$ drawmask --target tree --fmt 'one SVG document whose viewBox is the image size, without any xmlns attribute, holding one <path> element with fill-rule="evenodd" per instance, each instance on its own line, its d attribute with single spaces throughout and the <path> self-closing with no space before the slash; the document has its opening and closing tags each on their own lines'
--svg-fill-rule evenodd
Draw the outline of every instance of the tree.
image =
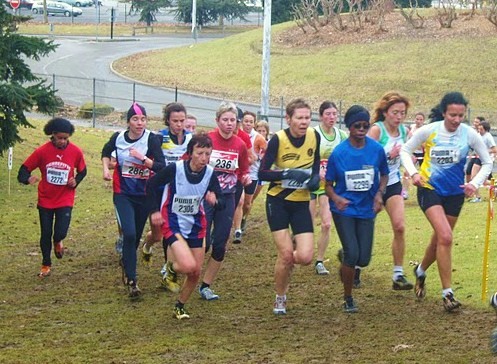
<svg viewBox="0 0 497 364">
<path fill-rule="evenodd" d="M 171 6 L 171 0 L 133 0 L 132 5 L 134 9 L 140 11 L 140 16 L 139 21 L 143 21 L 146 22 L 147 26 L 151 26 L 156 20 L 156 15 L 160 8 Z"/>
<path fill-rule="evenodd" d="M 284 22 L 293 20 L 293 7 L 300 4 L 301 0 L 272 0 L 271 9 L 271 23 L 276 24 Z"/>
<path fill-rule="evenodd" d="M 54 90 L 41 79 L 33 74 L 24 59 L 32 59 L 37 60 L 55 50 L 56 46 L 53 42 L 36 37 L 23 36 L 16 33 L 17 24 L 29 20 L 29 17 L 11 15 L 3 4 L 0 7 L 0 72 L 2 76 L 0 83 L 0 155 L 16 143 L 22 141 L 18 133 L 19 126 L 32 127 L 24 113 L 30 111 L 36 106 L 39 112 L 48 114 L 56 111 L 58 104 Z"/>
<path fill-rule="evenodd" d="M 243 1 L 233 0 L 197 0 L 197 25 L 201 26 L 218 21 L 221 17 L 229 20 L 238 19 L 245 20 L 245 16 L 251 10 Z M 192 11 L 192 0 L 179 0 L 177 4 L 177 9 L 175 13 L 175 18 L 179 21 L 186 23 L 191 23 Z"/>
</svg>

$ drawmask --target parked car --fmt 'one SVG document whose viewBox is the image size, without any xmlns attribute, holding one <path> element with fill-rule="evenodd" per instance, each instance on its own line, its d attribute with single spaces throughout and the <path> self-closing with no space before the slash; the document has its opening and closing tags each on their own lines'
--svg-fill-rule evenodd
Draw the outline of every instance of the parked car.
<svg viewBox="0 0 497 364">
<path fill-rule="evenodd" d="M 67 17 L 71 16 L 76 17 L 83 14 L 82 10 L 78 7 L 71 6 L 65 3 L 61 2 L 47 1 L 47 15 L 63 15 Z M 31 10 L 33 14 L 43 14 L 43 1 L 38 1 L 34 3 Z"/>
<path fill-rule="evenodd" d="M 82 7 L 93 6 L 93 0 L 57 0 L 58 2 L 62 2 L 67 4 L 71 6 Z"/>
</svg>

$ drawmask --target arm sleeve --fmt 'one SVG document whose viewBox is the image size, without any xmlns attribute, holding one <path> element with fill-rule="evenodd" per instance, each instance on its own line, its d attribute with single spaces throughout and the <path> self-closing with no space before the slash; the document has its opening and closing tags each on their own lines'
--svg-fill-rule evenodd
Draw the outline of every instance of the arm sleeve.
<svg viewBox="0 0 497 364">
<path fill-rule="evenodd" d="M 146 156 L 153 160 L 152 171 L 157 172 L 161 170 L 166 166 L 164 154 L 163 155 L 161 144 L 161 138 L 157 137 L 157 135 L 152 133 L 149 138 L 148 145 L 148 150 Z"/>
<path fill-rule="evenodd" d="M 429 136 L 430 130 L 427 125 L 418 130 L 407 142 L 403 144 L 400 153 L 401 162 L 404 167 L 410 176 L 411 176 L 418 172 L 416 168 L 412 159 L 412 154 L 417 147 L 426 141 L 427 137 Z"/>
<path fill-rule="evenodd" d="M 315 131 L 316 139 L 316 152 L 314 156 L 314 160 L 312 168 L 312 174 L 319 174 L 320 168 L 320 139 L 321 139 L 319 134 L 316 129 Z"/>
<path fill-rule="evenodd" d="M 27 185 L 29 184 L 29 178 L 31 175 L 31 174 L 27 167 L 23 164 L 19 169 L 17 178 L 20 183 Z"/>
<path fill-rule="evenodd" d="M 469 183 L 473 185 L 477 188 L 481 186 L 485 181 L 489 175 L 492 171 L 493 163 L 486 146 L 483 140 L 480 135 L 476 133 L 473 129 L 470 129 L 468 133 L 468 142 L 469 146 L 473 148 L 476 152 L 481 162 L 481 169 Z"/>
<path fill-rule="evenodd" d="M 226 202 L 225 204 L 225 199 L 220 186 L 217 176 L 213 173 L 210 180 L 208 188 L 208 191 L 211 191 L 215 193 L 217 201 L 215 208 L 217 210 L 222 210 L 225 208 Z"/>
<path fill-rule="evenodd" d="M 113 134 L 108 142 L 104 145 L 102 150 L 101 157 L 102 158 L 106 157 L 110 159 L 112 155 L 111 155 L 114 150 L 115 150 L 116 146 L 116 140 L 119 134 L 119 132 L 117 132 Z"/>
<path fill-rule="evenodd" d="M 79 171 L 78 172 L 76 176 L 75 175 L 76 186 L 76 188 L 83 179 L 84 179 L 87 174 L 87 170 L 86 166 L 83 170 Z"/>
<path fill-rule="evenodd" d="M 258 175 L 260 180 L 267 181 L 277 181 L 282 179 L 282 171 L 271 170 L 271 167 L 275 162 L 279 147 L 279 140 L 277 135 L 274 135 L 268 143 L 267 149 L 265 154 L 261 162 Z"/>
<path fill-rule="evenodd" d="M 172 181 L 175 175 L 176 171 L 176 163 L 172 163 L 166 167 L 162 169 L 148 180 L 146 190 L 146 201 L 147 205 L 151 207 L 150 213 L 160 211 L 160 205 L 159 192 L 168 184 Z"/>
</svg>

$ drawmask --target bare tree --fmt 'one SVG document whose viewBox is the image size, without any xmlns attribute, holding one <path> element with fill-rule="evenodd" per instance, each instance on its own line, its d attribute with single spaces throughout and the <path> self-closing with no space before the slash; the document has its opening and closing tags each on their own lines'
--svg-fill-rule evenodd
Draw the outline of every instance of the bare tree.
<svg viewBox="0 0 497 364">
<path fill-rule="evenodd" d="M 419 8 L 417 0 L 409 0 L 409 10 L 404 9 L 401 4 L 395 4 L 399 8 L 401 14 L 405 19 L 413 28 L 418 29 L 424 28 L 425 22 L 426 21 L 425 17 L 421 16 L 418 11 Z"/>
<path fill-rule="evenodd" d="M 484 14 L 487 20 L 488 19 L 497 29 L 497 0 L 491 0 L 487 1 L 486 6 L 484 10 Z"/>
<path fill-rule="evenodd" d="M 440 24 L 442 28 L 451 28 L 453 22 L 457 17 L 456 8 L 455 10 L 456 2 L 453 0 L 444 0 L 439 3 L 439 7 L 436 10 L 436 17 Z"/>
<path fill-rule="evenodd" d="M 313 28 L 315 32 L 319 32 L 318 26 L 322 26 L 319 21 L 319 16 L 318 7 L 321 0 L 302 0 L 300 4 L 296 5 L 292 3 L 292 10 L 295 20 L 302 30 L 305 24 Z"/>
<path fill-rule="evenodd" d="M 391 0 L 370 0 L 366 19 L 373 25 L 377 25 L 379 31 L 386 31 L 388 30 L 384 27 L 386 14 L 390 11 L 393 6 Z"/>
<path fill-rule="evenodd" d="M 350 19 L 354 25 L 355 30 L 358 31 L 362 29 L 363 29 L 364 17 L 364 11 L 361 0 L 346 0 L 348 4 L 349 8 Z"/>
</svg>

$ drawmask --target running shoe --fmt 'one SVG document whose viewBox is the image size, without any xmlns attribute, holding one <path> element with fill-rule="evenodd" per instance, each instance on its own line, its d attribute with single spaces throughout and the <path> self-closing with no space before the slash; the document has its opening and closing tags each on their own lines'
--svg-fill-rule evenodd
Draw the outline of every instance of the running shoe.
<svg viewBox="0 0 497 364">
<path fill-rule="evenodd" d="M 209 301 L 213 300 L 217 300 L 219 297 L 219 295 L 215 294 L 210 287 L 206 287 L 202 289 L 199 288 L 199 293 L 203 299 Z"/>
<path fill-rule="evenodd" d="M 59 259 L 61 259 L 63 257 L 64 253 L 64 247 L 62 243 L 63 242 L 57 242 L 59 243 L 54 243 L 54 250 L 55 256 Z"/>
<path fill-rule="evenodd" d="M 316 264 L 315 267 L 316 274 L 321 275 L 329 275 L 330 273 L 326 268 L 322 262 L 320 262 Z"/>
<path fill-rule="evenodd" d="M 273 313 L 276 315 L 285 315 L 286 313 L 286 299 L 280 297 L 276 297 L 273 307 Z"/>
<path fill-rule="evenodd" d="M 471 203 L 477 203 L 481 202 L 481 197 L 475 197 L 471 199 L 468 201 Z"/>
<path fill-rule="evenodd" d="M 409 290 L 413 289 L 413 284 L 407 280 L 405 276 L 403 275 L 401 275 L 396 278 L 398 279 L 393 280 L 392 286 L 393 290 Z"/>
<path fill-rule="evenodd" d="M 128 294 L 131 299 L 136 299 L 140 297 L 142 293 L 137 284 L 135 280 L 129 280 L 127 283 L 128 290 Z"/>
<path fill-rule="evenodd" d="M 463 305 L 457 300 L 456 300 L 452 292 L 449 292 L 443 299 L 443 303 L 444 307 L 447 312 L 451 312 L 461 307 Z"/>
<path fill-rule="evenodd" d="M 184 307 L 182 308 L 175 306 L 173 312 L 173 317 L 175 317 L 179 320 L 185 319 L 189 319 L 190 317 L 190 316 Z"/>
<path fill-rule="evenodd" d="M 357 268 L 355 268 L 353 284 L 353 288 L 357 289 L 361 287 L 361 278 L 360 280 L 361 269 Z"/>
<path fill-rule="evenodd" d="M 235 230 L 233 243 L 236 244 L 240 244 L 242 241 L 242 231 L 240 229 L 236 229 L 238 230 Z"/>
<path fill-rule="evenodd" d="M 242 234 L 245 233 L 246 227 L 246 218 L 244 218 L 246 217 L 242 218 L 241 224 L 241 228 Z"/>
<path fill-rule="evenodd" d="M 356 313 L 358 312 L 358 308 L 355 303 L 352 297 L 346 297 L 343 304 L 343 309 L 345 313 Z"/>
<path fill-rule="evenodd" d="M 415 266 L 414 270 L 414 274 L 416 278 L 414 289 L 415 294 L 418 299 L 422 299 L 424 298 L 426 294 L 426 290 L 425 283 L 426 275 L 420 276 L 417 275 L 417 268 L 419 264 Z"/>
<path fill-rule="evenodd" d="M 122 255 L 123 249 L 123 238 L 121 234 L 116 240 L 115 246 L 115 250 L 118 255 Z"/>
<path fill-rule="evenodd" d="M 142 253 L 141 257 L 144 264 L 146 265 L 150 265 L 153 253 L 152 248 L 153 247 L 148 248 L 146 243 L 144 243 L 142 249 Z"/>
<path fill-rule="evenodd" d="M 161 286 L 167 290 L 168 290 L 173 293 L 178 293 L 180 290 L 180 285 L 177 281 L 178 279 L 177 274 L 172 268 L 172 263 L 168 262 L 166 264 L 166 270 L 162 277 Z"/>
<path fill-rule="evenodd" d="M 40 272 L 37 277 L 44 278 L 50 275 L 51 273 L 51 266 L 43 265 L 42 266 Z"/>
</svg>

